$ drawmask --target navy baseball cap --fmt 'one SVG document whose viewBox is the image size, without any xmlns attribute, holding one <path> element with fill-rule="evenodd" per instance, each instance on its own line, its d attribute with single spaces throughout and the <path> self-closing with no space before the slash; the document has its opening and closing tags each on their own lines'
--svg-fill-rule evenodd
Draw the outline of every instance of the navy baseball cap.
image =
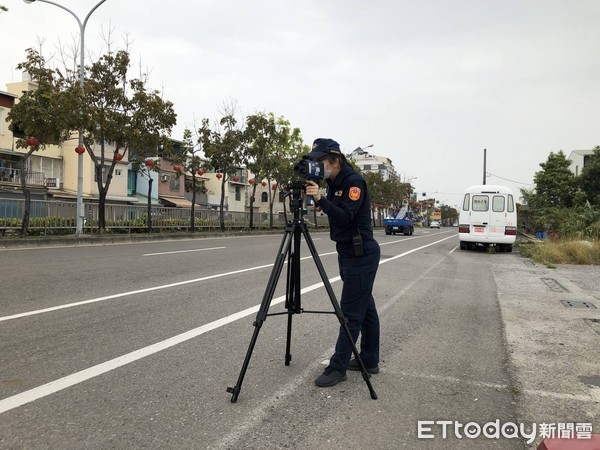
<svg viewBox="0 0 600 450">
<path fill-rule="evenodd" d="M 343 156 L 342 152 L 341 152 L 339 143 L 332 139 L 326 138 L 318 138 L 313 142 L 312 149 L 308 154 L 303 157 L 303 159 L 308 159 L 313 161 L 317 161 L 325 157 L 333 154 Z"/>
</svg>

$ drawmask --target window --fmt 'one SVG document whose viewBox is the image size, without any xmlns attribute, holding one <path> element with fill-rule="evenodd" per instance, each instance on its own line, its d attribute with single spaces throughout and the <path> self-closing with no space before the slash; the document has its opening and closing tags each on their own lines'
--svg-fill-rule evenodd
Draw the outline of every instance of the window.
<svg viewBox="0 0 600 450">
<path fill-rule="evenodd" d="M 115 169 L 115 176 L 121 176 L 122 172 L 121 169 Z"/>
<path fill-rule="evenodd" d="M 470 194 L 465 194 L 464 200 L 463 203 L 463 208 L 462 206 L 463 211 L 468 211 L 469 209 L 470 198 Z M 425 193 L 423 193 L 423 196 L 425 196 Z"/>
<path fill-rule="evenodd" d="M 509 194 L 508 197 L 508 206 L 507 211 L 512 213 L 513 211 L 514 213 L 514 203 L 513 196 Z"/>
<path fill-rule="evenodd" d="M 493 196 L 492 203 L 492 210 L 495 212 L 503 212 L 505 208 L 505 197 L 503 196 Z"/>
<path fill-rule="evenodd" d="M 489 197 L 486 195 L 475 195 L 473 196 L 472 205 L 472 210 L 478 212 L 484 212 L 489 210 Z"/>
<path fill-rule="evenodd" d="M 102 181 L 104 185 L 106 183 L 109 166 L 106 166 L 106 165 L 102 167 Z M 98 183 L 97 174 L 97 167 L 95 167 L 94 170 L 94 182 Z"/>
<path fill-rule="evenodd" d="M 240 201 L 241 199 L 241 190 L 239 186 L 236 186 L 235 191 L 235 199 L 236 201 Z"/>
<path fill-rule="evenodd" d="M 173 192 L 179 192 L 180 190 L 180 180 L 179 178 L 175 176 L 171 176 L 170 179 L 170 191 Z"/>
<path fill-rule="evenodd" d="M 264 191 L 261 195 L 261 202 L 266 203 L 268 202 L 268 194 L 265 192 Z"/>
</svg>

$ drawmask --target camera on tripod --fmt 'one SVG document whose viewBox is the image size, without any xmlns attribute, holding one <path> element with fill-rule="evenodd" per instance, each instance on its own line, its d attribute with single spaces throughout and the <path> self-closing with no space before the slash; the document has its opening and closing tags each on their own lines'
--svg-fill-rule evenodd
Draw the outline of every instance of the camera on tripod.
<svg viewBox="0 0 600 450">
<path fill-rule="evenodd" d="M 309 160 L 310 159 L 302 159 L 294 165 L 294 171 L 301 177 L 307 180 L 315 181 L 317 182 L 323 180 L 324 176 L 324 166 L 322 162 Z"/>
</svg>

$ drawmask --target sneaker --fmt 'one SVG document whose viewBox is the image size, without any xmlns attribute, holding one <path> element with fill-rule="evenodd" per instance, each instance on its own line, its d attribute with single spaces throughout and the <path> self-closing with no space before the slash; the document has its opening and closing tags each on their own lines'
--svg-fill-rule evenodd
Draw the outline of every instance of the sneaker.
<svg viewBox="0 0 600 450">
<path fill-rule="evenodd" d="M 327 367 L 321 375 L 315 380 L 315 384 L 320 387 L 328 387 L 333 386 L 340 382 L 347 380 L 346 374 L 333 369 Z"/>
<path fill-rule="evenodd" d="M 361 368 L 359 362 L 354 358 L 352 359 L 351 359 L 348 366 L 348 370 L 357 371 L 361 371 Z M 375 374 L 379 373 L 380 370 L 377 364 L 376 366 L 372 367 L 365 366 L 367 372 L 371 374 Z"/>
</svg>

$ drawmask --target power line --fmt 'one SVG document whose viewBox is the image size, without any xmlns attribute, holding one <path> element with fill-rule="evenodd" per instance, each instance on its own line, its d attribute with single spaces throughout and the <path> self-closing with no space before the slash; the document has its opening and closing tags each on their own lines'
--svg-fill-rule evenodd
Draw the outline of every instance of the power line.
<svg viewBox="0 0 600 450">
<path fill-rule="evenodd" d="M 487 176 L 491 176 L 507 181 L 518 184 L 533 186 L 534 186 L 534 184 L 521 182 L 505 178 L 498 176 L 489 172 L 486 173 Z"/>
</svg>

